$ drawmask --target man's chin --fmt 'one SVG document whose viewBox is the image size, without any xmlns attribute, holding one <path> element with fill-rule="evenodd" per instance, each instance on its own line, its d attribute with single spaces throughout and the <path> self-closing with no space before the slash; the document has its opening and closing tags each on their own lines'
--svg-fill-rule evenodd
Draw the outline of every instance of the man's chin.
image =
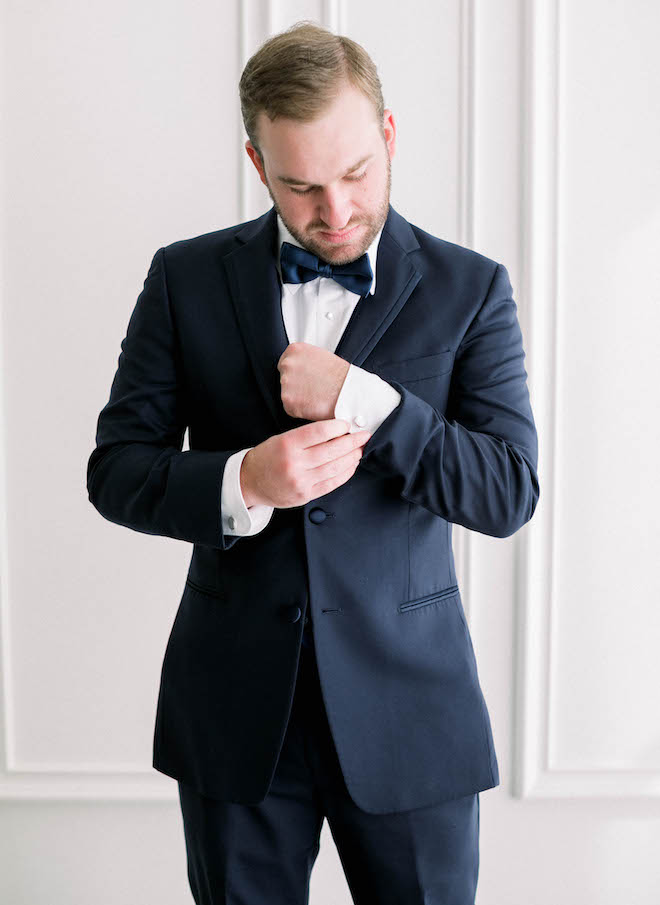
<svg viewBox="0 0 660 905">
<path fill-rule="evenodd" d="M 345 242 L 332 241 L 323 237 L 319 232 L 315 233 L 308 241 L 309 246 L 319 258 L 327 259 L 329 263 L 346 263 L 356 260 L 364 254 L 371 243 L 365 244 L 364 232 L 363 228 L 357 228 L 352 239 Z"/>
<path fill-rule="evenodd" d="M 359 259 L 366 252 L 367 248 L 360 248 L 352 249 L 345 247 L 334 249 L 328 249 L 325 247 L 319 249 L 314 252 L 321 261 L 336 266 L 351 263 Z"/>
</svg>

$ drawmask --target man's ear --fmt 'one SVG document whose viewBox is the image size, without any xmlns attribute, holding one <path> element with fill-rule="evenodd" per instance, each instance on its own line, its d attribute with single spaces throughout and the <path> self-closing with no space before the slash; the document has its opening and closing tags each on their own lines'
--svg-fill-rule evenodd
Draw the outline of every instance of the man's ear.
<svg viewBox="0 0 660 905">
<path fill-rule="evenodd" d="M 396 147 L 396 126 L 391 109 L 386 108 L 384 112 L 383 129 L 386 145 L 391 160 L 394 156 Z"/>
<path fill-rule="evenodd" d="M 264 185 L 267 185 L 264 168 L 260 157 L 250 140 L 246 140 L 245 147 L 248 154 L 259 174 L 261 180 Z"/>
</svg>

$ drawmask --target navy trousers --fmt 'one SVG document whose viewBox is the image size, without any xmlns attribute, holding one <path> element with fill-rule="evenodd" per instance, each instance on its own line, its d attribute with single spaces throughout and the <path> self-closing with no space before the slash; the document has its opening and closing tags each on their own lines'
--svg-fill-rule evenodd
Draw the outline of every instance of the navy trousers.
<svg viewBox="0 0 660 905">
<path fill-rule="evenodd" d="M 364 812 L 355 805 L 346 789 L 323 704 L 310 627 L 306 625 L 291 716 L 273 781 L 265 800 L 254 806 L 214 800 L 179 782 L 179 796 L 184 829 L 190 889 L 197 905 L 308 905 L 310 875 L 319 850 L 323 819 L 327 818 L 354 905 L 474 905 L 479 867 L 479 793 L 410 811 L 379 815 Z"/>
</svg>

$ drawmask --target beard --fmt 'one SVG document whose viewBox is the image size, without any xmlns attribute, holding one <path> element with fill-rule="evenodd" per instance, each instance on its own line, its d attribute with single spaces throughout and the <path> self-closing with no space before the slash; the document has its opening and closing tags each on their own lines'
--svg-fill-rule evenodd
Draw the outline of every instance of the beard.
<svg viewBox="0 0 660 905">
<path fill-rule="evenodd" d="M 312 235 L 302 232 L 284 216 L 272 191 L 269 181 L 266 176 L 267 188 L 275 210 L 290 233 L 304 249 L 317 256 L 323 262 L 334 265 L 351 263 L 361 257 L 369 248 L 382 228 L 388 215 L 391 189 L 391 159 L 386 152 L 387 176 L 385 191 L 376 209 L 362 219 L 348 224 L 348 230 L 358 226 L 367 226 L 361 237 L 356 237 L 348 248 L 315 238 L 314 235 L 324 228 L 325 224 L 320 224 L 312 228 Z"/>
</svg>

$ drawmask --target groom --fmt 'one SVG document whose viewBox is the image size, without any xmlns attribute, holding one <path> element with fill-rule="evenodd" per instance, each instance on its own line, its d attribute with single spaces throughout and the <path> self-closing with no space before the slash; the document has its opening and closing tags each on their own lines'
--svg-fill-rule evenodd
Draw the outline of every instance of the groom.
<svg viewBox="0 0 660 905">
<path fill-rule="evenodd" d="M 131 318 L 107 406 L 101 411 L 87 478 L 90 500 L 104 517 L 132 529 L 194 544 L 186 582 L 163 661 L 154 740 L 154 768 L 178 780 L 191 890 L 197 903 L 306 903 L 323 820 L 327 818 L 355 904 L 473 904 L 478 877 L 479 792 L 500 784 L 492 733 L 454 567 L 451 539 L 453 523 L 496 537 L 510 536 L 532 518 L 539 496 L 536 431 L 527 389 L 522 338 L 506 267 L 412 225 L 389 205 L 396 128 L 391 110 L 385 109 L 376 67 L 361 45 L 311 24 L 301 24 L 268 40 L 248 62 L 239 82 L 248 153 L 274 204 L 255 220 L 158 248 Z M 187 427 L 191 449 L 181 451 Z"/>
</svg>

